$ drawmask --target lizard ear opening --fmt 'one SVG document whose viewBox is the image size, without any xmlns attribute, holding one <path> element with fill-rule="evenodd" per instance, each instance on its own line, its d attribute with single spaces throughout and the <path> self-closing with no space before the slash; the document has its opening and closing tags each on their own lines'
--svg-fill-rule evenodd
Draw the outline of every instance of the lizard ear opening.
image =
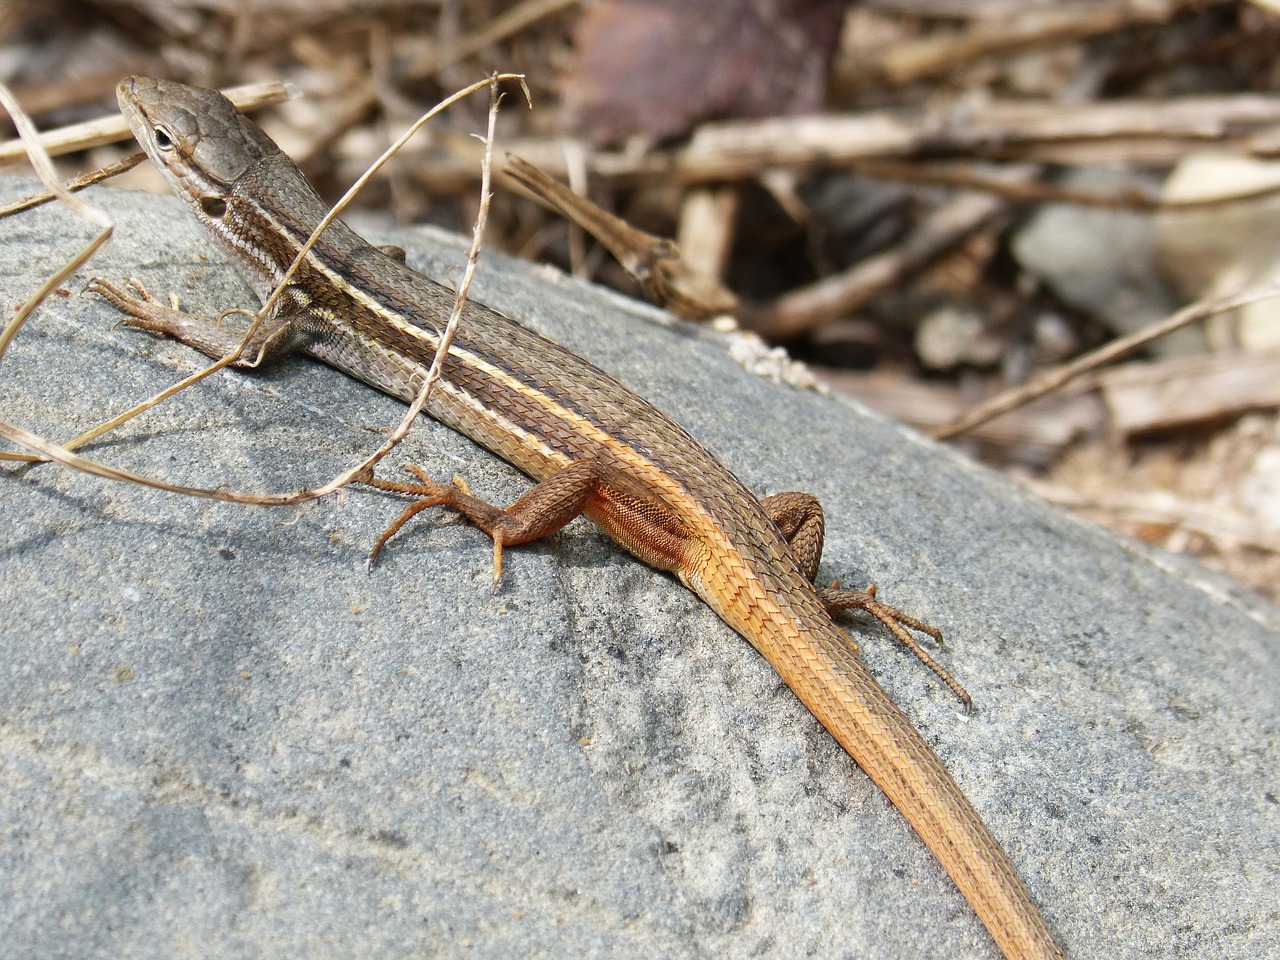
<svg viewBox="0 0 1280 960">
<path fill-rule="evenodd" d="M 213 219 L 220 219 L 225 215 L 227 208 L 226 201 L 224 197 L 216 195 L 207 195 L 201 197 L 199 201 L 200 207 L 203 213 Z"/>
</svg>

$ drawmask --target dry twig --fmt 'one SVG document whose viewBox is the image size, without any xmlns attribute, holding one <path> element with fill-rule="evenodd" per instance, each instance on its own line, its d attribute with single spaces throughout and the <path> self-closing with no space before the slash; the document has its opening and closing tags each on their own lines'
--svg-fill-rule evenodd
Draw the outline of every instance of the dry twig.
<svg viewBox="0 0 1280 960">
<path fill-rule="evenodd" d="M 938 208 L 925 219 L 906 241 L 896 248 L 874 256 L 807 286 L 790 292 L 763 306 L 745 307 L 742 313 L 743 325 L 772 340 L 790 339 L 830 321 L 856 313 L 911 276 L 921 271 L 1001 214 L 1006 205 L 996 197 L 974 194 L 960 197 Z"/>
<path fill-rule="evenodd" d="M 738 299 L 713 276 L 697 271 L 686 262 L 674 241 L 641 231 L 555 180 L 530 163 L 517 156 L 511 156 L 506 167 L 506 175 L 538 201 L 582 228 L 604 246 L 635 279 L 652 302 L 667 307 L 684 319 L 701 320 L 737 311 Z"/>
<path fill-rule="evenodd" d="M 1280 283 L 1271 283 L 1229 296 L 1192 304 L 1162 321 L 1127 337 L 1118 339 L 1073 361 L 1038 376 L 1023 386 L 1006 391 L 975 407 L 962 416 L 932 432 L 934 439 L 943 439 L 963 433 L 977 425 L 1053 391 L 1074 379 L 1130 354 L 1148 343 L 1177 329 L 1227 311 L 1265 299 L 1280 296 Z"/>
</svg>

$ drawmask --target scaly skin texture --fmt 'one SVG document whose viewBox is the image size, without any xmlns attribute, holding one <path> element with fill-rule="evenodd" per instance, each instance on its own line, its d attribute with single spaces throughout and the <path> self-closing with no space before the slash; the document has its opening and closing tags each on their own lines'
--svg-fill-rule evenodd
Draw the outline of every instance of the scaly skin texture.
<svg viewBox="0 0 1280 960">
<path fill-rule="evenodd" d="M 875 680 L 827 610 L 860 606 L 900 633 L 925 626 L 858 591 L 819 591 L 812 582 L 823 540 L 821 510 L 812 498 L 790 493 L 761 502 L 678 424 L 593 365 L 489 308 L 470 303 L 427 411 L 522 469 L 540 483 L 504 511 L 457 489 L 432 483 L 380 485 L 422 494 L 428 503 L 457 509 L 494 537 L 496 551 L 549 534 L 583 512 L 639 559 L 677 576 L 766 657 L 787 684 L 898 808 L 947 870 L 1009 960 L 1045 960 L 1064 956 L 1003 851 L 922 737 Z M 119 102 L 137 137 L 191 211 L 248 271 L 265 300 L 327 210 L 294 164 L 218 92 L 134 76 L 119 85 Z M 412 400 L 423 382 L 453 303 L 453 294 L 363 241 L 339 221 L 323 233 L 247 354 L 248 362 L 288 349 L 302 350 L 402 400 Z M 131 324 L 182 340 L 215 357 L 237 346 L 239 333 L 126 295 L 109 283 L 96 280 L 91 287 L 131 315 Z"/>
</svg>

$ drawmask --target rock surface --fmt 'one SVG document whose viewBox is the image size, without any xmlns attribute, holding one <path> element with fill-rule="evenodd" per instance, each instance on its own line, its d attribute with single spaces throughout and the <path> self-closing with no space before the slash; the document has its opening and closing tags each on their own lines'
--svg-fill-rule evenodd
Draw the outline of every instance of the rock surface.
<svg viewBox="0 0 1280 960">
<path fill-rule="evenodd" d="M 582 520 L 547 542 L 510 552 L 502 592 L 490 597 L 490 542 L 459 522 L 424 514 L 368 574 L 366 550 L 401 504 L 367 491 L 277 512 L 187 499 L 44 466 L 27 470 L 0 466 L 0 940 L 6 957 L 741 957 L 996 958 L 992 941 L 925 847 L 756 654 L 676 582 L 633 561 Z M 941 756 L 1008 851 L 1071 958 L 1231 958 L 1280 956 L 1280 617 L 1274 609 L 1196 568 L 1069 518 L 983 469 L 855 406 L 753 379 L 728 360 L 722 340 L 586 286 L 489 255 L 474 293 L 608 368 L 682 421 L 760 493 L 808 489 L 827 504 L 829 534 L 822 578 L 878 582 L 883 597 L 947 632 L 942 659 L 971 690 L 978 710 L 967 718 L 942 686 L 873 625 L 851 624 L 864 656 Z M 198 313 L 249 304 L 249 291 L 171 199 L 97 191 L 88 195 L 116 217 L 116 237 L 88 271 L 37 313 L 0 364 L 0 417 L 63 440 L 200 367 L 190 350 L 121 328 L 107 305 L 75 295 L 87 275 L 135 276 Z M 372 449 L 403 408 L 356 382 L 299 357 L 257 374 L 221 373 L 90 447 L 88 456 L 175 481 L 273 492 L 321 483 Z M 91 230 L 58 208 L 0 221 L 0 267 L 7 315 Z M 439 478 L 464 473 L 482 496 L 509 502 L 528 481 L 460 437 L 424 419 L 398 453 Z M 456 240 L 419 230 L 393 235 L 419 267 L 440 277 L 462 258 Z"/>
<path fill-rule="evenodd" d="M 1019 231 L 1010 247 L 1022 268 L 1045 282 L 1061 300 L 1094 317 L 1119 336 L 1129 335 L 1168 317 L 1181 305 L 1161 273 L 1156 230 L 1152 216 L 1141 212 L 1083 207 L 1070 204 L 1043 204 Z M 1102 166 L 1071 169 L 1062 178 L 1062 186 L 1102 195 L 1121 194 L 1125 189 L 1145 189 L 1153 185 L 1151 176 Z M 1201 328 L 1192 325 L 1163 336 L 1143 349 L 1161 359 L 1199 355 L 1205 351 L 1205 336 Z"/>
<path fill-rule="evenodd" d="M 1188 301 L 1231 295 L 1274 278 L 1280 266 L 1280 196 L 1253 191 L 1275 191 L 1280 185 L 1280 163 L 1236 154 L 1215 152 L 1189 155 L 1177 165 L 1165 183 L 1165 201 L 1190 201 L 1245 194 L 1246 199 L 1227 204 L 1213 203 L 1202 207 L 1170 208 L 1159 211 L 1153 220 L 1161 269 Z M 1280 308 L 1273 299 L 1260 301 L 1208 320 L 1209 340 L 1218 351 L 1272 352 L 1280 348 Z"/>
</svg>

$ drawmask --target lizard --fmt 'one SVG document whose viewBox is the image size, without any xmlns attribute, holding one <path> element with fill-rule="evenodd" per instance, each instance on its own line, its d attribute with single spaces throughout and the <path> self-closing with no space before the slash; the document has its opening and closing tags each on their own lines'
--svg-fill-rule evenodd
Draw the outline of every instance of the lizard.
<svg viewBox="0 0 1280 960">
<path fill-rule="evenodd" d="M 464 483 L 438 484 L 419 472 L 419 484 L 404 484 L 368 477 L 377 485 L 422 496 L 414 508 L 442 506 L 458 512 L 493 538 L 495 589 L 504 548 L 540 539 L 583 514 L 639 560 L 673 574 L 764 656 L 792 691 L 886 795 L 942 864 L 1008 960 L 1050 960 L 1066 957 L 1001 846 L 928 744 L 862 661 L 857 645 L 831 615 L 846 608 L 868 611 L 920 653 L 907 628 L 942 638 L 937 630 L 878 600 L 873 587 L 860 591 L 815 586 L 825 530 L 821 505 L 810 495 L 784 492 L 760 500 L 678 423 L 588 361 L 484 305 L 469 301 L 426 412 L 501 456 L 532 478 L 535 484 L 505 510 L 472 495 Z M 136 75 L 120 81 L 117 100 L 137 140 L 194 217 L 241 267 L 265 302 L 328 210 L 292 160 L 258 127 L 216 91 Z M 288 351 L 302 351 L 406 403 L 417 397 L 455 299 L 452 293 L 334 220 L 305 255 L 298 270 L 236 364 L 250 368 Z M 128 325 L 181 341 L 208 355 L 220 358 L 240 346 L 241 331 L 161 305 L 139 288 L 136 296 L 97 278 L 88 287 L 123 311 Z"/>
</svg>

